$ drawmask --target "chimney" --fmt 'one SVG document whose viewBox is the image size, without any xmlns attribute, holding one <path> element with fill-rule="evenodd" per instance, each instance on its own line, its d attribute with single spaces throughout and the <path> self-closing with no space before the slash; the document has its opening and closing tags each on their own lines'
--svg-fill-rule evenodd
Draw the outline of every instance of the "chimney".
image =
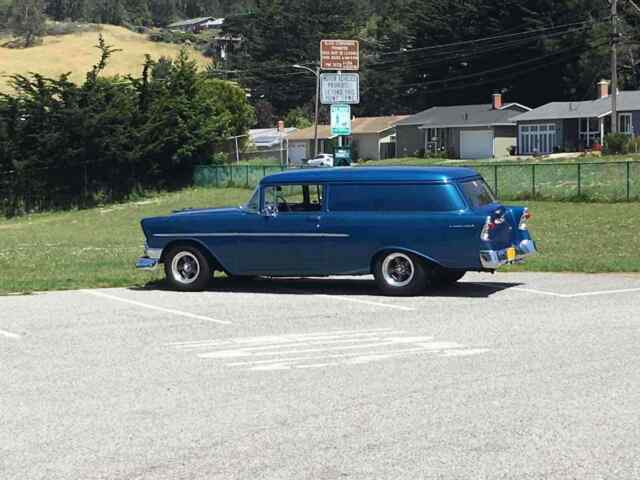
<svg viewBox="0 0 640 480">
<path fill-rule="evenodd" d="M 598 84 L 598 97 L 599 99 L 608 97 L 609 95 L 609 81 L 602 79 Z"/>
<path fill-rule="evenodd" d="M 285 130 L 285 123 L 283 120 L 279 120 L 277 123 L 277 128 L 279 132 L 284 132 Z"/>
<path fill-rule="evenodd" d="M 502 100 L 502 94 L 500 93 L 494 93 L 493 96 L 492 105 L 494 110 L 499 110 L 501 109 L 503 105 Z"/>
</svg>

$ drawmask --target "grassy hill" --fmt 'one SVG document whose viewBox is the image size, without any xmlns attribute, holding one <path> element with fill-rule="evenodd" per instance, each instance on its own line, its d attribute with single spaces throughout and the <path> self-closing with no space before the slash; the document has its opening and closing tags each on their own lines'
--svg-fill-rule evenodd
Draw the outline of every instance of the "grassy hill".
<svg viewBox="0 0 640 480">
<path fill-rule="evenodd" d="M 121 27 L 106 25 L 99 27 L 99 31 L 78 33 L 60 36 L 46 36 L 42 45 L 26 49 L 16 49 L 0 48 L 0 91 L 6 92 L 10 90 L 5 76 L 14 74 L 39 73 L 49 77 L 55 77 L 68 72 L 72 72 L 72 81 L 82 82 L 86 74 L 97 61 L 99 57 L 99 51 L 95 48 L 99 34 L 103 35 L 107 44 L 124 51 L 114 54 L 104 75 L 119 75 L 133 74 L 137 76 L 141 74 L 145 53 L 156 59 L 162 56 L 176 57 L 180 50 L 180 46 L 149 41 L 145 35 L 138 34 Z M 202 67 L 211 62 L 193 48 L 188 52 Z M 5 37 L 0 43 L 9 40 Z"/>
</svg>

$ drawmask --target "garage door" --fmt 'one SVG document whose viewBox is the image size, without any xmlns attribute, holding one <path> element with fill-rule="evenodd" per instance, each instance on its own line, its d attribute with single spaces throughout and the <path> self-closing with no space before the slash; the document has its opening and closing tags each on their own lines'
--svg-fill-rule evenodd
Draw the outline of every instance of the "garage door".
<svg viewBox="0 0 640 480">
<path fill-rule="evenodd" d="M 298 163 L 307 158 L 306 155 L 306 142 L 289 142 L 289 162 L 294 163 Z"/>
<path fill-rule="evenodd" d="M 462 130 L 460 138 L 460 157 L 463 159 L 484 159 L 493 157 L 493 133 L 491 130 L 481 131 L 466 131 Z"/>
</svg>

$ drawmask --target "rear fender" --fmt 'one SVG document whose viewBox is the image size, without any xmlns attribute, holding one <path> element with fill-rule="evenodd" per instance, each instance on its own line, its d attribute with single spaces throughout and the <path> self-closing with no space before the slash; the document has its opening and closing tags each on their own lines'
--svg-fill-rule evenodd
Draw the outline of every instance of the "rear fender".
<svg viewBox="0 0 640 480">
<path fill-rule="evenodd" d="M 375 265 L 380 257 L 387 253 L 394 252 L 399 252 L 414 255 L 422 259 L 426 263 L 431 266 L 437 268 L 444 268 L 442 263 L 429 256 L 414 250 L 403 247 L 397 247 L 392 246 L 388 247 L 385 247 L 377 251 L 373 256 L 371 262 L 370 268 L 372 274 L 375 270 Z"/>
</svg>

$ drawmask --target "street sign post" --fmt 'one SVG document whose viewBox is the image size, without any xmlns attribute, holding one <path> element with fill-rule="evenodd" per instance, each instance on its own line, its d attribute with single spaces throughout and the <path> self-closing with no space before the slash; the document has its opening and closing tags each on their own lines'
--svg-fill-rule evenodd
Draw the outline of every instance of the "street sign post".
<svg viewBox="0 0 640 480">
<path fill-rule="evenodd" d="M 340 74 L 336 73 L 322 73 L 320 81 L 321 99 L 321 103 L 325 105 L 340 104 L 340 103 L 349 104 L 360 104 L 359 79 L 359 74 L 355 73 Z"/>
<path fill-rule="evenodd" d="M 349 104 L 335 104 L 331 106 L 331 132 L 332 136 L 351 136 L 351 109 Z"/>
<path fill-rule="evenodd" d="M 322 40 L 320 45 L 321 67 L 322 70 L 346 71 L 359 71 L 359 42 L 356 40 Z"/>
</svg>

